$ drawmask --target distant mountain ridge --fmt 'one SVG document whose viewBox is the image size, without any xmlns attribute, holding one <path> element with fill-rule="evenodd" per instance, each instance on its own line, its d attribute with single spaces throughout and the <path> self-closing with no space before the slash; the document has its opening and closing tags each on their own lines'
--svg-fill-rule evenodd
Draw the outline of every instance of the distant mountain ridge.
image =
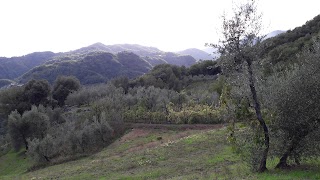
<svg viewBox="0 0 320 180">
<path fill-rule="evenodd" d="M 274 30 L 276 31 L 273 31 L 267 34 L 263 39 L 265 40 L 279 35 L 286 32 L 287 31 L 278 30 Z"/>
<path fill-rule="evenodd" d="M 46 52 L 35 52 L 24 56 L 18 57 L 14 57 L 8 58 L 4 57 L 0 57 L 0 79 L 11 79 L 11 80 L 20 76 L 26 72 L 34 67 L 35 67 L 44 63 L 49 59 L 55 56 L 59 55 L 59 53 L 55 53 L 48 51 Z"/>
<path fill-rule="evenodd" d="M 105 45 L 99 42 L 100 43 L 96 43 L 70 52 L 75 53 L 85 53 L 93 51 L 106 51 L 115 54 L 119 52 L 125 51 L 132 52 L 140 56 L 152 56 L 157 54 L 162 53 L 162 51 L 154 47 L 148 47 L 136 44 L 121 44 L 109 45 Z"/>
<path fill-rule="evenodd" d="M 100 51 L 94 51 L 85 54 L 81 54 L 77 55 L 71 54 L 58 57 L 40 66 L 33 68 L 18 79 L 20 83 L 25 83 L 31 79 L 45 79 L 52 83 L 60 75 L 70 76 L 74 76 L 78 78 L 82 84 L 88 84 L 101 83 L 105 82 L 110 79 L 119 76 L 126 76 L 130 78 L 136 77 L 142 75 L 147 72 L 152 68 L 151 64 L 146 61 L 139 56 L 131 52 L 121 52 L 116 55 L 108 52 Z"/>
<path fill-rule="evenodd" d="M 119 75 L 127 76 L 132 78 L 141 75 L 149 70 L 154 66 L 160 64 L 171 64 L 188 67 L 197 62 L 191 55 L 181 55 L 176 53 L 166 52 L 160 50 L 154 47 L 148 47 L 135 44 L 127 44 L 105 45 L 101 43 L 96 43 L 85 47 L 71 51 L 62 53 L 44 52 L 36 52 L 24 56 L 8 58 L 0 57 L 0 80 L 7 83 L 7 80 L 15 80 L 25 82 L 31 79 L 38 79 L 43 78 L 52 82 L 59 74 L 64 75 L 74 75 L 82 79 L 84 84 L 90 84 L 90 77 L 93 83 L 102 82 Z M 113 54 L 114 58 L 107 58 L 106 53 Z M 79 69 L 85 74 L 80 76 Z M 103 73 L 100 67 L 108 73 Z M 84 61 L 89 58 L 92 62 Z M 144 68 L 140 67 L 143 63 Z M 89 66 L 90 63 L 93 66 Z"/>
<path fill-rule="evenodd" d="M 183 65 L 188 67 L 196 63 L 196 59 L 192 56 L 188 54 L 184 54 L 169 52 L 165 52 L 158 49 L 154 47 L 148 47 L 135 44 L 121 44 L 109 45 L 105 45 L 101 43 L 97 43 L 69 52 L 72 53 L 85 53 L 93 51 L 104 51 L 109 52 L 114 54 L 125 51 L 130 52 L 132 52 L 140 56 L 146 60 L 153 66 L 160 64 L 166 63 L 181 66 Z"/>
<path fill-rule="evenodd" d="M 202 60 L 212 60 L 213 58 L 212 54 L 206 52 L 202 50 L 194 48 L 189 48 L 191 49 L 188 49 L 181 51 L 176 52 L 179 54 L 186 55 L 190 55 L 196 59 L 197 61 Z"/>
<path fill-rule="evenodd" d="M 191 55 L 182 55 L 175 53 L 165 52 L 153 47 L 147 47 L 139 45 L 129 44 L 105 45 L 101 43 L 95 43 L 95 44 L 72 51 L 60 54 L 49 58 L 43 64 L 33 68 L 17 79 L 19 83 L 24 83 L 32 79 L 46 79 L 51 83 L 60 75 L 74 76 L 78 78 L 82 84 L 90 84 L 106 82 L 107 81 L 118 76 L 126 76 L 130 78 L 134 78 L 142 75 L 152 69 L 155 65 L 162 64 L 172 64 L 180 66 L 190 66 L 197 62 Z"/>
</svg>

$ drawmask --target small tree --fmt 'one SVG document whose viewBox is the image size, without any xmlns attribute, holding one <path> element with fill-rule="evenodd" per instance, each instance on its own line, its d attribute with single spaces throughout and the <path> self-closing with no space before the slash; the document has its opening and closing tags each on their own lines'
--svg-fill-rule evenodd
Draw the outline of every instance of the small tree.
<svg viewBox="0 0 320 180">
<path fill-rule="evenodd" d="M 27 153 L 34 161 L 38 163 L 45 162 L 49 162 L 51 159 L 52 158 L 58 154 L 57 149 L 56 141 L 51 135 L 47 135 L 41 140 L 40 140 L 37 138 L 31 139 L 33 140 L 28 140 L 29 145 L 30 147 Z"/>
<path fill-rule="evenodd" d="M 226 61 L 226 64 L 231 65 L 231 71 L 236 71 L 241 72 L 241 68 L 245 68 L 247 72 L 247 84 L 249 85 L 253 103 L 256 114 L 256 117 L 264 134 L 264 148 L 260 162 L 260 164 L 256 171 L 263 172 L 267 169 L 266 166 L 267 157 L 269 149 L 269 131 L 267 126 L 262 116 L 261 110 L 260 103 L 257 96 L 257 91 L 255 85 L 255 77 L 253 71 L 253 62 L 258 56 L 257 52 L 259 45 L 260 40 L 259 35 L 261 28 L 261 15 L 257 13 L 256 5 L 254 0 L 251 0 L 246 3 L 239 6 L 233 9 L 233 15 L 229 18 L 225 13 L 222 17 L 222 38 L 218 44 L 212 44 L 213 47 L 217 48 L 221 55 L 222 61 Z M 225 73 L 227 73 L 226 65 L 222 71 Z"/>
<path fill-rule="evenodd" d="M 27 133 L 28 125 L 23 122 L 21 116 L 17 111 L 13 111 L 8 117 L 8 132 L 9 134 L 11 139 L 11 143 L 15 150 L 19 150 L 24 144 L 24 146 L 27 151 L 28 147 L 27 139 Z"/>
<path fill-rule="evenodd" d="M 107 120 L 106 113 L 104 112 L 102 112 L 99 119 L 95 115 L 93 118 L 93 125 L 92 123 L 93 129 L 97 134 L 100 138 L 101 142 L 106 143 L 112 139 L 113 138 L 114 131 L 109 124 Z"/>
<path fill-rule="evenodd" d="M 115 78 L 111 80 L 112 83 L 115 87 L 120 88 L 120 87 L 123 88 L 124 92 L 127 93 L 128 93 L 129 88 L 130 86 L 129 82 L 129 78 L 125 76 L 122 76 Z"/>
<path fill-rule="evenodd" d="M 36 138 L 40 139 L 44 138 L 48 129 L 49 125 L 49 117 L 45 114 L 41 112 L 39 112 L 37 107 L 33 106 L 31 110 L 29 111 L 24 112 L 22 116 L 16 111 L 14 111 L 9 115 L 8 120 L 8 128 L 12 143 L 15 149 L 18 150 L 24 145 L 25 149 L 28 150 L 28 143 L 27 139 L 29 138 L 31 139 Z"/>
<path fill-rule="evenodd" d="M 67 97 L 70 93 L 79 89 L 80 87 L 80 82 L 76 77 L 70 76 L 59 76 L 55 81 L 53 86 L 53 90 L 52 94 L 54 99 L 58 101 L 58 105 L 60 106 L 63 106 Z"/>
</svg>

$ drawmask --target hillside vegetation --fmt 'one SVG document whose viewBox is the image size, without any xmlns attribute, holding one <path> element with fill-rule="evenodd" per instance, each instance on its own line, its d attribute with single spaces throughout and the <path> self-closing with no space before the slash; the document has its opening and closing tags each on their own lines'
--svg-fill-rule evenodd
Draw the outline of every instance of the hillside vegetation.
<svg viewBox="0 0 320 180">
<path fill-rule="evenodd" d="M 116 54 L 123 51 L 132 52 L 138 55 L 147 61 L 153 66 L 160 64 L 164 64 L 165 63 L 174 65 L 183 66 L 181 65 L 188 67 L 196 63 L 195 57 L 191 56 L 188 54 L 165 52 L 153 47 L 147 47 L 139 45 L 133 44 L 123 44 L 109 45 L 105 45 L 101 43 L 96 43 L 87 47 L 81 48 L 70 53 L 86 53 L 94 51 L 104 51 Z"/>
<path fill-rule="evenodd" d="M 259 39 L 259 20 L 256 16 L 255 0 L 234 8 L 235 12 L 231 18 L 225 17 L 223 21 L 223 39 L 214 46 L 221 56 L 217 61 L 199 61 L 194 65 L 195 59 L 190 56 L 161 51 L 155 48 L 129 44 L 108 46 L 99 43 L 77 50 L 51 57 L 43 64 L 33 68 L 17 79 L 24 84 L 6 88 L 0 90 L 0 178 L 15 179 L 178 179 L 320 179 L 320 62 L 320 16 L 293 30 L 265 40 Z M 4 85 L 11 80 L 2 80 Z"/>
<path fill-rule="evenodd" d="M 106 81 L 118 76 L 125 76 L 129 78 L 133 78 L 141 75 L 147 72 L 153 67 L 159 64 L 170 64 L 189 67 L 197 62 L 192 56 L 160 51 L 159 49 L 152 47 L 147 47 L 139 45 L 131 44 L 105 45 L 101 43 L 97 43 L 86 47 L 84 47 L 73 51 L 62 53 L 42 52 L 29 54 L 25 56 L 8 58 L 2 57 L 0 59 L 0 79 L 18 80 L 21 84 L 33 79 L 47 79 L 51 84 L 58 75 L 72 75 L 77 77 L 84 84 L 92 84 L 106 82 Z M 8 84 L 1 84 L 0 88 Z"/>
<path fill-rule="evenodd" d="M 128 52 L 122 52 L 115 55 L 107 52 L 101 51 L 97 51 L 95 52 L 91 52 L 87 54 L 74 54 L 63 56 L 59 56 L 48 62 L 31 70 L 19 78 L 20 82 L 24 83 L 32 79 L 46 79 L 51 83 L 60 75 L 71 76 L 75 76 L 80 80 L 82 84 L 89 84 L 102 83 L 115 77 L 120 76 L 126 76 L 132 78 L 142 75 L 150 70 L 152 67 L 150 64 L 136 54 Z"/>
<path fill-rule="evenodd" d="M 12 57 L 10 58 L 0 57 L 0 79 L 10 79 L 12 80 L 20 76 L 26 72 L 34 67 L 35 67 L 44 63 L 49 59 L 56 55 L 58 55 L 52 52 L 35 52 L 33 53 L 19 57 Z"/>
<path fill-rule="evenodd" d="M 278 36 L 268 39 L 263 42 L 264 51 L 261 55 L 262 58 L 265 58 L 265 70 L 267 74 L 273 73 L 270 71 L 280 71 L 289 67 L 291 67 L 292 64 L 297 63 L 297 54 L 301 53 L 304 48 L 311 49 L 314 39 L 319 39 L 320 31 L 320 14 L 311 20 L 307 22 L 303 25 L 292 30 L 288 30 L 287 32 L 280 34 Z"/>
</svg>

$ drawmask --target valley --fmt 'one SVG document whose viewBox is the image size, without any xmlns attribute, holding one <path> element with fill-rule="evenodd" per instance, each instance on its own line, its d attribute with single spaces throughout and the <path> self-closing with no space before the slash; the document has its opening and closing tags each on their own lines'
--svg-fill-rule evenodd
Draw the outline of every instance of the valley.
<svg viewBox="0 0 320 180">
<path fill-rule="evenodd" d="M 231 16 L 221 15 L 222 30 L 218 43 L 207 43 L 203 50 L 192 48 L 174 52 L 163 51 L 155 47 L 136 44 L 105 44 L 98 42 L 84 47 L 64 52 L 35 52 L 19 57 L 0 57 L 0 179 L 251 179 L 291 179 L 295 180 L 320 179 L 320 14 L 302 25 L 286 31 L 276 30 L 266 35 L 261 34 L 261 19 L 254 1 L 248 1 L 244 4 L 234 5 Z M 182 43 L 187 42 L 189 38 L 184 37 Z M 169 39 L 168 45 L 174 42 Z"/>
</svg>

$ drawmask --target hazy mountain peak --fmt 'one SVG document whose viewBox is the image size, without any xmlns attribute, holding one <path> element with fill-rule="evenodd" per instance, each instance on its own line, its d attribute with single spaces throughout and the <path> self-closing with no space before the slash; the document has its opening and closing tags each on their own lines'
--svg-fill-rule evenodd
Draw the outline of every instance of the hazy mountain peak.
<svg viewBox="0 0 320 180">
<path fill-rule="evenodd" d="M 274 31 L 273 31 L 267 34 L 264 38 L 264 40 L 270 38 L 274 37 L 287 31 L 280 30 L 276 30 Z"/>
<path fill-rule="evenodd" d="M 106 45 L 100 42 L 96 42 L 98 43 L 95 43 L 91 45 L 87 46 L 90 47 L 106 47 Z"/>
<path fill-rule="evenodd" d="M 176 52 L 183 55 L 189 55 L 195 58 L 197 61 L 202 60 L 209 60 L 213 59 L 213 56 L 210 54 L 202 50 L 195 48 L 190 48 L 182 51 Z"/>
</svg>

